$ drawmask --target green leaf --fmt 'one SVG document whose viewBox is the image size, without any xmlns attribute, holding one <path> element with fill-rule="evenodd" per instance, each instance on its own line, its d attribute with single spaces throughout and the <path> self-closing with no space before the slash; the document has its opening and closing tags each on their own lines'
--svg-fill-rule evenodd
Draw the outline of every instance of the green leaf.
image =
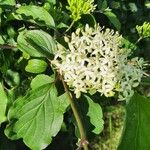
<svg viewBox="0 0 150 150">
<path fill-rule="evenodd" d="M 0 82 L 0 124 L 5 121 L 6 121 L 6 113 L 7 101 L 7 97 L 3 88 L 2 84 Z"/>
<path fill-rule="evenodd" d="M 92 130 L 93 133 L 98 134 L 103 130 L 103 126 L 104 122 L 103 121 L 103 115 L 102 110 L 99 104 L 95 103 L 90 97 L 86 96 L 87 101 L 89 105 L 88 110 L 87 116 L 90 117 L 90 121 L 92 125 L 94 125 L 95 128 Z"/>
<path fill-rule="evenodd" d="M 8 5 L 12 6 L 16 5 L 16 4 L 15 0 L 0 0 L 0 5 Z"/>
<path fill-rule="evenodd" d="M 105 11 L 104 13 L 108 18 L 112 24 L 113 24 L 116 29 L 120 31 L 121 27 L 121 24 L 119 20 L 116 15 L 112 12 L 109 11 Z"/>
<path fill-rule="evenodd" d="M 137 12 L 138 9 L 135 3 L 130 3 L 128 4 L 131 11 L 132 12 Z"/>
<path fill-rule="evenodd" d="M 104 10 L 108 7 L 107 4 L 107 0 L 99 0 L 98 3 L 98 9 L 103 11 Z"/>
<path fill-rule="evenodd" d="M 29 6 L 23 6 L 19 7 L 16 11 L 16 13 L 12 13 L 10 19 L 14 18 L 20 20 L 28 21 L 39 25 L 40 26 L 46 26 L 52 28 L 56 27 L 55 26 L 54 20 L 53 19 L 51 15 L 43 8 L 39 6 L 31 5 L 27 5 Z"/>
<path fill-rule="evenodd" d="M 96 134 L 99 134 L 103 129 L 103 123 L 104 125 L 103 116 L 102 110 L 99 104 L 94 102 L 90 97 L 86 96 L 84 97 L 86 98 L 81 98 L 81 100 L 79 100 L 79 105 L 81 113 L 83 118 L 82 118 L 86 129 L 90 136 L 91 131 L 92 132 Z"/>
<path fill-rule="evenodd" d="M 150 77 L 143 77 L 141 83 L 139 83 L 145 86 L 150 86 Z"/>
<path fill-rule="evenodd" d="M 149 150 L 150 146 L 150 98 L 147 98 L 136 93 L 135 94 L 127 105 L 126 110 L 126 119 L 125 126 L 122 139 L 120 144 L 118 148 L 118 150 Z"/>
<path fill-rule="evenodd" d="M 145 6 L 148 8 L 150 8 L 150 2 L 146 1 L 148 2 L 145 2 Z"/>
<path fill-rule="evenodd" d="M 10 38 L 14 38 L 15 34 L 16 34 L 13 26 L 8 26 L 7 29 L 7 34 L 8 34 Z"/>
<path fill-rule="evenodd" d="M 3 45 L 5 42 L 2 35 L 0 33 L 0 45 Z"/>
<path fill-rule="evenodd" d="M 137 49 L 137 46 L 133 43 L 132 43 L 128 40 L 124 38 L 122 38 L 121 41 L 121 45 L 122 47 L 127 49 L 131 51 L 132 52 Z"/>
<path fill-rule="evenodd" d="M 30 59 L 28 62 L 28 63 L 25 69 L 27 72 L 34 73 L 41 73 L 45 71 L 48 65 L 47 64 L 44 60 L 36 59 Z"/>
<path fill-rule="evenodd" d="M 44 55 L 42 54 L 35 48 L 30 44 L 27 42 L 26 37 L 27 32 L 28 32 L 30 31 L 26 31 L 24 32 L 20 32 L 18 37 L 17 40 L 17 45 L 18 49 L 22 51 L 23 52 L 25 52 L 31 56 L 36 57 L 44 57 Z"/>
<path fill-rule="evenodd" d="M 9 69 L 9 71 L 8 69 L 4 77 L 5 81 L 10 87 L 14 87 L 19 85 L 20 83 L 20 76 L 18 72 L 13 71 Z"/>
<path fill-rule="evenodd" d="M 39 74 L 41 75 L 37 75 L 32 81 L 31 84 L 31 88 L 34 89 L 35 89 L 41 86 L 49 83 L 53 83 L 55 79 L 53 76 L 49 76 L 44 74 Z"/>
<path fill-rule="evenodd" d="M 46 0 L 46 2 L 54 4 L 56 4 L 56 0 Z"/>
<path fill-rule="evenodd" d="M 18 46 L 18 50 L 19 49 L 24 52 L 28 53 L 30 56 L 37 57 L 51 57 L 54 52 L 55 50 L 56 52 L 56 44 L 52 37 L 47 33 L 43 31 L 39 30 L 33 30 L 29 31 L 25 31 L 20 33 L 17 39 Z"/>
<path fill-rule="evenodd" d="M 24 143 L 31 149 L 38 150 L 44 149 L 51 143 L 52 137 L 56 136 L 60 129 L 63 121 L 63 115 L 65 111 L 69 104 L 67 99 L 66 94 L 64 94 L 58 97 L 57 94 L 57 90 L 54 84 L 47 84 L 33 90 L 27 95 L 26 96 L 15 101 L 14 105 L 12 107 L 9 111 L 8 116 L 10 122 L 5 131 L 5 133 L 9 138 L 14 139 L 23 138 Z"/>
<path fill-rule="evenodd" d="M 64 28 L 68 28 L 69 26 L 62 22 L 58 24 L 57 27 L 57 28 L 61 28 L 59 29 Z"/>
</svg>

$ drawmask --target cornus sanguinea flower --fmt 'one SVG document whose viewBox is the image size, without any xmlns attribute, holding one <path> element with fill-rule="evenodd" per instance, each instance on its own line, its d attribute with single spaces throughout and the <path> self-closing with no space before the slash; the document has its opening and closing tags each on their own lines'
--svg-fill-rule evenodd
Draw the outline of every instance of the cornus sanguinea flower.
<svg viewBox="0 0 150 150">
<path fill-rule="evenodd" d="M 68 44 L 68 48 L 66 49 L 58 43 L 58 50 L 55 55 L 54 59 L 52 63 L 56 68 L 60 74 L 64 76 L 64 80 L 68 85 L 75 93 L 77 98 L 80 98 L 81 92 L 85 93 L 89 92 L 90 93 L 99 92 L 107 97 L 111 97 L 115 95 L 118 95 L 119 100 L 129 100 L 134 93 L 133 88 L 138 86 L 140 81 L 143 74 L 142 68 L 143 60 L 137 57 L 129 60 L 128 57 L 130 54 L 130 50 L 124 49 L 126 48 L 121 48 L 121 36 L 116 32 L 112 30 L 108 29 L 104 29 L 98 26 L 94 28 L 92 28 L 87 25 L 86 24 L 85 29 L 78 29 L 72 33 L 71 38 L 65 37 L 65 40 Z"/>
</svg>

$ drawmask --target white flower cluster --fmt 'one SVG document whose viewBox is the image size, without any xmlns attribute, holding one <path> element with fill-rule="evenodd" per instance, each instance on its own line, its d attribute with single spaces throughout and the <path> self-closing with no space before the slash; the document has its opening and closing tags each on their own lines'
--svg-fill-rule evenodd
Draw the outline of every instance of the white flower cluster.
<svg viewBox="0 0 150 150">
<path fill-rule="evenodd" d="M 58 44 L 58 51 L 56 52 L 54 60 L 52 62 L 56 67 L 60 74 L 64 75 L 64 79 L 68 86 L 73 89 L 78 99 L 80 96 L 81 92 L 87 93 L 88 92 L 93 93 L 97 91 L 103 94 L 107 97 L 110 97 L 118 94 L 119 99 L 122 100 L 126 99 L 127 101 L 133 94 L 133 88 L 138 86 L 139 83 L 143 74 L 142 68 L 143 60 L 136 57 L 130 60 L 128 58 L 130 51 L 120 47 L 122 37 L 118 34 L 119 33 L 109 29 L 104 30 L 104 29 L 98 26 L 94 28 L 90 28 L 87 24 L 84 30 L 77 29 L 75 33 L 73 32 L 70 39 L 65 36 L 65 40 L 68 44 L 68 50 Z"/>
</svg>

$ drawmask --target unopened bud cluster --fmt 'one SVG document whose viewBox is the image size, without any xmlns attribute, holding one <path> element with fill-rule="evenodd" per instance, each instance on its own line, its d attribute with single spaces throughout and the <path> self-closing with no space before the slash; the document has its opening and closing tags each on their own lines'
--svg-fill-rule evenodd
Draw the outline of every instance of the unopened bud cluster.
<svg viewBox="0 0 150 150">
<path fill-rule="evenodd" d="M 95 10 L 96 6 L 95 4 L 94 6 L 94 0 L 67 0 L 69 5 L 68 7 L 67 5 L 67 9 L 71 11 L 71 13 L 70 17 L 75 21 L 79 20 L 81 17 L 81 15 L 85 14 L 89 14 Z"/>
<path fill-rule="evenodd" d="M 150 22 L 144 22 L 142 26 L 138 26 L 137 24 L 136 28 L 141 39 L 142 38 L 146 38 L 150 37 Z"/>
<path fill-rule="evenodd" d="M 134 58 L 129 60 L 128 57 L 131 51 L 121 47 L 121 36 L 118 34 L 119 33 L 109 29 L 104 29 L 98 26 L 94 28 L 92 28 L 86 25 L 84 30 L 78 29 L 72 33 L 71 38 L 65 37 L 65 40 L 68 44 L 68 50 L 58 44 L 58 51 L 56 52 L 54 60 L 52 62 L 55 66 L 59 73 L 64 76 L 64 80 L 68 85 L 75 93 L 77 98 L 80 98 L 81 92 L 85 93 L 89 92 L 90 93 L 99 92 L 107 97 L 111 97 L 117 94 L 120 100 L 127 100 L 131 98 L 134 93 L 133 88 L 138 86 L 139 83 L 143 74 L 142 67 L 143 61 L 142 59 Z"/>
</svg>

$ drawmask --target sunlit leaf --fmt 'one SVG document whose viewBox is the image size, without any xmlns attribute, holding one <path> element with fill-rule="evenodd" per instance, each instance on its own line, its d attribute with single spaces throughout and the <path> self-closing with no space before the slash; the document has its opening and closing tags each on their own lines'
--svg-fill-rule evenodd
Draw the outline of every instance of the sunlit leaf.
<svg viewBox="0 0 150 150">
<path fill-rule="evenodd" d="M 10 122 L 5 131 L 6 134 L 9 138 L 14 139 L 23 138 L 24 143 L 29 147 L 36 150 L 40 150 L 45 148 L 51 143 L 52 137 L 56 136 L 60 129 L 63 121 L 63 114 L 65 111 L 68 105 L 67 97 L 66 94 L 64 94 L 58 97 L 56 87 L 52 84 L 47 84 L 33 90 L 27 95 L 26 96 L 15 101 L 15 102 L 12 108 L 10 109 L 9 114 L 9 120 Z"/>
<path fill-rule="evenodd" d="M 39 74 L 41 75 L 37 75 L 33 80 L 32 78 L 31 87 L 33 89 L 35 89 L 43 85 L 54 82 L 55 78 L 53 76 L 49 76 L 44 74 Z"/>
<path fill-rule="evenodd" d="M 56 4 L 56 0 L 47 0 L 47 2 L 54 4 Z"/>
<path fill-rule="evenodd" d="M 37 57 L 51 57 L 51 56 L 54 52 L 55 50 L 56 52 L 56 44 L 52 37 L 47 33 L 43 31 L 39 30 L 30 30 L 32 31 L 28 31 L 22 32 L 20 33 L 17 40 L 18 44 L 18 49 L 19 49 L 24 52 L 28 53 L 30 56 Z"/>
<path fill-rule="evenodd" d="M 0 124 L 5 121 L 6 121 L 6 113 L 7 101 L 7 97 L 3 87 L 1 83 L 0 84 Z"/>
<path fill-rule="evenodd" d="M 15 18 L 15 19 L 27 21 L 37 24 L 41 26 L 47 26 L 51 28 L 52 26 L 54 29 L 55 25 L 54 21 L 51 15 L 43 8 L 39 6 L 31 5 L 27 5 L 29 6 L 23 6 L 19 7 L 16 11 L 16 13 L 12 13 L 10 19 Z"/>
<path fill-rule="evenodd" d="M 30 59 L 28 62 L 28 63 L 25 69 L 27 72 L 34 73 L 41 73 L 45 71 L 48 65 L 47 64 L 44 60 L 36 59 Z"/>
<path fill-rule="evenodd" d="M 8 5 L 12 6 L 16 5 L 16 4 L 15 0 L 0 0 L 0 5 L 7 5 L 10 6 Z"/>
<path fill-rule="evenodd" d="M 5 42 L 2 35 L 0 35 L 0 45 L 3 45 Z"/>
</svg>

